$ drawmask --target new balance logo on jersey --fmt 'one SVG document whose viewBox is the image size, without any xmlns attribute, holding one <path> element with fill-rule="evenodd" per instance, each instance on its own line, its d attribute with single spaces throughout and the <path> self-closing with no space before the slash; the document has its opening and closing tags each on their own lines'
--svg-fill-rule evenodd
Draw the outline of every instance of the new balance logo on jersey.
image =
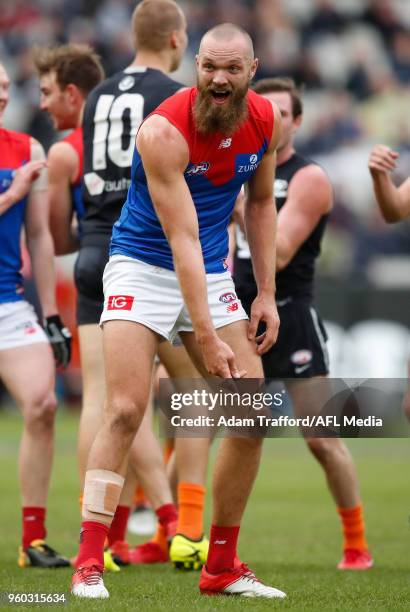
<svg viewBox="0 0 410 612">
<path fill-rule="evenodd" d="M 216 540 L 215 539 L 214 544 L 219 545 L 225 545 L 227 541 L 228 540 Z"/>
<path fill-rule="evenodd" d="M 134 296 L 120 295 L 115 296 L 109 296 L 108 301 L 107 310 L 126 310 L 131 311 L 134 300 Z"/>
<path fill-rule="evenodd" d="M 227 139 L 222 139 L 219 145 L 218 149 L 228 148 L 231 146 L 232 142 L 232 138 L 225 138 Z"/>
</svg>

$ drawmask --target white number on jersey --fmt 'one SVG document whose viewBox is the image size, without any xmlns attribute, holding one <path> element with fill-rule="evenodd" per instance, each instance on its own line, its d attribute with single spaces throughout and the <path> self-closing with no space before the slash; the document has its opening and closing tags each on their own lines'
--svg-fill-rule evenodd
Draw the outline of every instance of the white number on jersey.
<svg viewBox="0 0 410 612">
<path fill-rule="evenodd" d="M 140 94 L 125 93 L 116 98 L 112 95 L 101 95 L 97 102 L 94 119 L 95 124 L 93 146 L 93 170 L 104 170 L 107 166 L 107 156 L 116 165 L 123 168 L 131 166 L 136 134 L 143 119 L 144 97 Z M 129 109 L 130 124 L 130 142 L 126 149 L 122 149 L 122 139 L 124 132 L 124 112 Z"/>
</svg>

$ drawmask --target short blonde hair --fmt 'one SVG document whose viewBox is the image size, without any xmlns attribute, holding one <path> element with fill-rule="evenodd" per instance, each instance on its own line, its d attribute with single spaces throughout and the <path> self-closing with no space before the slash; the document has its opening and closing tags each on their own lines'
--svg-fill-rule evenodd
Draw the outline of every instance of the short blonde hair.
<svg viewBox="0 0 410 612">
<path fill-rule="evenodd" d="M 132 28 L 136 50 L 147 50 L 158 52 L 166 49 L 171 33 L 178 30 L 183 26 L 184 17 L 181 10 L 177 3 L 172 0 L 144 0 L 138 4 L 133 13 L 132 20 Z"/>
</svg>

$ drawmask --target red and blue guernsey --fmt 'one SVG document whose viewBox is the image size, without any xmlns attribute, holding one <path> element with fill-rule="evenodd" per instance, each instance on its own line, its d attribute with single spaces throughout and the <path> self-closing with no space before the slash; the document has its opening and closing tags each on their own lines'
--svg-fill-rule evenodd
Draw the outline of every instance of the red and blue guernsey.
<svg viewBox="0 0 410 612">
<path fill-rule="evenodd" d="M 77 174 L 74 180 L 71 184 L 71 193 L 72 207 L 79 221 L 84 217 L 84 204 L 82 198 L 82 188 L 83 166 L 84 155 L 83 154 L 83 139 L 82 126 L 78 127 L 62 140 L 72 146 L 76 153 L 79 161 Z"/>
<path fill-rule="evenodd" d="M 4 214 L 0 215 L 0 303 L 11 302 L 23 299 L 23 279 L 20 271 L 22 267 L 20 242 L 26 207 L 28 199 L 26 197 L 10 207 Z M 0 194 L 8 190 L 12 182 L 15 170 L 31 160 L 31 153 L 30 136 L 0 128 Z"/>
<path fill-rule="evenodd" d="M 229 138 L 221 133 L 204 134 L 197 131 L 194 121 L 193 110 L 197 91 L 195 87 L 173 95 L 162 103 L 153 113 L 162 115 L 181 132 L 188 144 L 190 160 L 184 173 L 197 213 L 199 225 L 199 235 L 206 273 L 219 273 L 226 270 L 226 259 L 228 252 L 228 236 L 227 229 L 237 196 L 243 184 L 248 181 L 257 168 L 271 140 L 274 118 L 271 103 L 251 90 L 247 92 L 248 117 Z M 121 254 L 167 269 L 174 269 L 171 250 L 153 206 L 148 189 L 145 173 L 139 153 L 135 150 L 132 164 L 131 185 L 120 218 L 114 226 L 110 251 L 110 255 Z"/>
</svg>

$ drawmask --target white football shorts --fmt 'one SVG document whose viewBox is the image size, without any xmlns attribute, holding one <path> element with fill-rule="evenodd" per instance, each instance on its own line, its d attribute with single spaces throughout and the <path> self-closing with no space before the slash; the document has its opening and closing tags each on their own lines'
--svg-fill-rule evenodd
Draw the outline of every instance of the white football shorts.
<svg viewBox="0 0 410 612">
<path fill-rule="evenodd" d="M 28 302 L 21 300 L 22 301 L 11 302 L 0 304 L 0 350 L 5 350 L 44 342 L 48 343 L 48 338 L 39 323 L 33 307 Z"/>
<path fill-rule="evenodd" d="M 193 327 L 180 288 L 176 272 L 159 267 L 122 255 L 113 255 L 105 267 L 103 279 L 104 291 L 104 307 L 100 322 L 100 326 L 110 320 L 127 320 L 140 323 L 172 342 L 178 332 L 193 332 Z M 208 291 L 208 303 L 213 324 L 216 329 L 240 320 L 247 320 L 248 318 L 236 294 L 234 285 L 230 272 L 206 275 Z"/>
</svg>

